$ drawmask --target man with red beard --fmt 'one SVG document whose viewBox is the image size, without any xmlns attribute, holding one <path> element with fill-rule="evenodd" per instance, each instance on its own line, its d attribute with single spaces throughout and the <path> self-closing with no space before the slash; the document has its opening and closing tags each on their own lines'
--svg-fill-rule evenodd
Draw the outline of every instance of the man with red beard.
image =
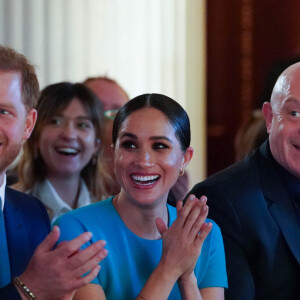
<svg viewBox="0 0 300 300">
<path fill-rule="evenodd" d="M 0 299 L 8 299 L 12 300 L 19 299 L 71 299 L 76 289 L 90 282 L 98 273 L 100 268 L 98 264 L 106 255 L 107 251 L 103 248 L 105 241 L 99 241 L 83 251 L 79 251 L 81 246 L 91 238 L 91 233 L 87 232 L 73 240 L 65 243 L 53 250 L 60 234 L 58 227 L 54 227 L 50 233 L 50 225 L 47 213 L 40 201 L 35 198 L 13 190 L 6 186 L 6 170 L 19 153 L 23 144 L 30 136 L 35 124 L 37 113 L 35 108 L 39 92 L 39 84 L 33 67 L 24 56 L 9 48 L 0 46 Z"/>
<path fill-rule="evenodd" d="M 190 192 L 196 196 L 206 195 L 208 199 L 209 217 L 215 220 L 222 230 L 226 257 L 229 287 L 226 293 L 226 300 L 264 300 L 268 299 L 277 300 L 299 299 L 300 291 L 300 158 L 300 63 L 296 63 L 285 70 L 279 77 L 274 87 L 270 102 L 265 102 L 262 110 L 266 121 L 266 125 L 269 136 L 268 140 L 251 154 L 241 161 L 221 172 L 194 186 Z"/>
</svg>

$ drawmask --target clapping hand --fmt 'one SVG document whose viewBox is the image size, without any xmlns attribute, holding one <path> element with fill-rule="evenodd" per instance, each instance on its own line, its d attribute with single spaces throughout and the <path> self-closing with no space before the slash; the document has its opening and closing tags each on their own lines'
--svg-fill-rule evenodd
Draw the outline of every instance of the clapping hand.
<svg viewBox="0 0 300 300">
<path fill-rule="evenodd" d="M 27 268 L 20 278 L 29 288 L 35 295 L 37 299 L 49 300 L 60 299 L 72 299 L 75 290 L 87 284 L 96 277 L 100 269 L 99 262 L 105 258 L 108 250 L 104 249 L 105 241 L 98 241 L 81 251 L 80 247 L 91 239 L 92 234 L 88 232 L 83 233 L 76 238 L 70 241 L 61 243 L 57 248 L 53 249 L 59 238 L 60 232 L 58 227 L 54 226 L 51 232 L 37 248 L 32 257 Z"/>
<path fill-rule="evenodd" d="M 212 228 L 212 223 L 205 223 L 205 220 L 208 214 L 208 207 L 206 204 L 207 199 L 204 195 L 199 200 L 194 195 L 190 195 L 183 207 L 182 201 L 177 203 L 177 218 L 169 228 L 167 228 L 162 219 L 158 218 L 156 221 L 157 228 L 162 236 L 163 242 L 163 249 L 160 264 L 167 268 L 173 278 L 184 280 L 193 274 L 194 268 L 201 251 L 203 243 Z"/>
</svg>

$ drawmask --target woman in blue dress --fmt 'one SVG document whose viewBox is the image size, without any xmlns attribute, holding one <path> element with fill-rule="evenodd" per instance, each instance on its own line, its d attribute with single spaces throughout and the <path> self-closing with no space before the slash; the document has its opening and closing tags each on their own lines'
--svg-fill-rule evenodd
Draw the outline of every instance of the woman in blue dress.
<svg viewBox="0 0 300 300">
<path fill-rule="evenodd" d="M 113 146 L 116 177 L 122 189 L 119 194 L 106 200 L 69 212 L 58 219 L 56 223 L 61 229 L 60 241 L 69 240 L 83 232 L 88 231 L 94 233 L 90 243 L 106 239 L 108 255 L 101 263 L 101 273 L 89 284 L 75 292 L 74 299 L 111 299 L 125 300 L 138 299 L 143 300 L 166 299 L 218 300 L 224 299 L 224 289 L 227 285 L 224 250 L 220 229 L 213 221 L 207 219 L 208 209 L 205 196 L 198 199 L 190 195 L 184 206 L 180 200 L 175 208 L 166 204 L 170 188 L 176 183 L 178 176 L 182 175 L 193 155 L 193 150 L 190 146 L 190 128 L 189 119 L 185 111 L 177 102 L 166 96 L 158 94 L 144 94 L 133 99 L 122 107 L 115 118 L 113 128 Z"/>
</svg>

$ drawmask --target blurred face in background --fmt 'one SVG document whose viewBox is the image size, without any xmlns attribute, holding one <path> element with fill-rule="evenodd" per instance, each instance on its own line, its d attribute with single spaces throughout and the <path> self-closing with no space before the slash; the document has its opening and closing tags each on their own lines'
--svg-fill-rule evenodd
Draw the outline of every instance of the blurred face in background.
<svg viewBox="0 0 300 300">
<path fill-rule="evenodd" d="M 103 153 L 104 159 L 107 164 L 109 173 L 114 177 L 114 168 L 113 153 L 111 148 L 112 140 L 112 133 L 113 121 L 116 114 L 120 108 L 122 106 L 129 100 L 127 94 L 121 89 L 119 85 L 114 82 L 109 81 L 104 79 L 95 79 L 84 84 L 91 89 L 100 99 L 103 105 L 104 113 L 105 117 L 104 128 Z M 112 191 L 116 193 L 119 191 L 119 186 L 116 181 L 116 188 Z"/>
<path fill-rule="evenodd" d="M 66 108 L 49 119 L 42 127 L 38 144 L 38 148 L 45 164 L 47 169 L 47 177 L 74 176 L 78 176 L 79 177 L 82 170 L 92 158 L 95 152 L 97 152 L 99 148 L 99 142 L 96 137 L 96 132 L 93 124 L 89 116 L 84 107 L 78 98 L 74 98 Z"/>
</svg>

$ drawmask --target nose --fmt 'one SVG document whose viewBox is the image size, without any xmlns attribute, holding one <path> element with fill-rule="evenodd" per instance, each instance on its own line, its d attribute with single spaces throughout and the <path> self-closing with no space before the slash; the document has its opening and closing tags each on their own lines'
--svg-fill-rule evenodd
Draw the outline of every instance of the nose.
<svg viewBox="0 0 300 300">
<path fill-rule="evenodd" d="M 61 135 L 65 138 L 69 139 L 73 139 L 76 138 L 76 129 L 73 123 L 71 122 L 66 122 L 62 128 Z"/>
<path fill-rule="evenodd" d="M 149 150 L 145 149 L 141 149 L 139 152 L 139 154 L 136 161 L 136 164 L 142 167 L 150 167 L 154 165 L 154 163 L 153 156 Z"/>
</svg>

